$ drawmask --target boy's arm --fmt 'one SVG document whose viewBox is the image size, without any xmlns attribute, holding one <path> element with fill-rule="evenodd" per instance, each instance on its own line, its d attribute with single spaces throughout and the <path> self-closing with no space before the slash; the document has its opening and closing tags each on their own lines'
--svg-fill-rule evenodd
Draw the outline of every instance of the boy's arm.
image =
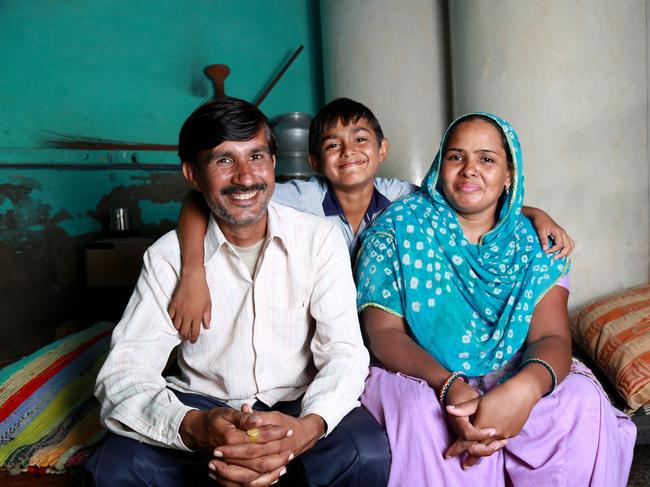
<svg viewBox="0 0 650 487">
<path fill-rule="evenodd" d="M 394 178 L 384 178 L 376 177 L 374 183 L 378 191 L 390 201 L 392 202 L 402 197 L 417 191 L 419 187 L 410 182 Z"/>
<path fill-rule="evenodd" d="M 321 216 L 323 216 L 322 203 L 323 197 L 328 188 L 323 177 L 313 176 L 307 180 L 299 180 L 295 179 L 280 183 L 276 183 L 272 197 L 273 201 L 293 208 L 297 210 Z"/>
<path fill-rule="evenodd" d="M 555 222 L 547 213 L 540 209 L 527 206 L 522 206 L 522 214 L 530 220 L 536 231 L 543 248 L 547 254 L 557 252 L 555 259 L 563 258 L 571 254 L 575 246 L 574 242 L 564 229 Z M 553 241 L 553 246 L 550 245 L 549 236 L 551 236 Z"/>
<path fill-rule="evenodd" d="M 175 328 L 179 331 L 182 339 L 195 342 L 199 336 L 201 322 L 206 329 L 210 327 L 211 313 L 211 302 L 209 289 L 207 285 L 204 263 L 204 240 L 207 229 L 209 214 L 209 210 L 201 193 L 191 190 L 185 197 L 181 211 L 177 230 L 181 248 L 181 270 L 179 282 L 168 307 L 168 312 Z"/>
</svg>

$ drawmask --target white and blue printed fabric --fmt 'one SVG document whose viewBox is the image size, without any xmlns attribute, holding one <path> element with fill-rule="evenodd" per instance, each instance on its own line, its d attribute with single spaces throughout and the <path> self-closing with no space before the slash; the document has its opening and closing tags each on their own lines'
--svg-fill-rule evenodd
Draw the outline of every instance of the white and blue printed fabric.
<svg viewBox="0 0 650 487">
<path fill-rule="evenodd" d="M 509 123 L 491 114 L 475 113 L 495 121 L 504 132 L 514 167 L 513 183 L 504 196 L 497 224 L 475 244 L 470 244 L 464 236 L 456 212 L 437 185 L 443 149 L 450 130 L 462 117 L 452 123 L 443 136 L 438 153 L 419 191 L 398 200 L 388 207 L 364 234 L 355 272 L 359 312 L 370 305 L 406 319 L 412 337 L 449 371 L 461 371 L 470 376 L 484 375 L 501 367 L 521 349 L 525 341 L 535 306 L 544 295 L 568 270 L 569 259 L 553 260 L 552 256 L 544 253 L 532 224 L 521 214 L 524 192 L 521 150 L 517 135 Z"/>
</svg>

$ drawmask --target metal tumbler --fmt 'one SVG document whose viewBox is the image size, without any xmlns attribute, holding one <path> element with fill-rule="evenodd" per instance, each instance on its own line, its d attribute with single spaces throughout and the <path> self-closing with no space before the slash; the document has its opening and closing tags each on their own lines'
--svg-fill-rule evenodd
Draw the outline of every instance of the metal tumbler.
<svg viewBox="0 0 650 487">
<path fill-rule="evenodd" d="M 128 231 L 130 227 L 128 208 L 121 207 L 119 208 L 110 208 L 110 222 L 109 227 L 111 232 L 121 232 Z"/>
</svg>

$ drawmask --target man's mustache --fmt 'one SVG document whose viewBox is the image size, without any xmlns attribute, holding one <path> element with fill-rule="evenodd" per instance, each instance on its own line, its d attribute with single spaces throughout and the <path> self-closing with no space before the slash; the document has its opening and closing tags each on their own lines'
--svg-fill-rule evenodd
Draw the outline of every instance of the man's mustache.
<svg viewBox="0 0 650 487">
<path fill-rule="evenodd" d="M 264 191 L 267 189 L 267 185 L 263 183 L 251 185 L 250 186 L 236 185 L 231 185 L 226 187 L 221 190 L 220 194 L 225 196 L 231 194 L 235 193 L 250 192 L 258 190 L 260 191 Z"/>
</svg>

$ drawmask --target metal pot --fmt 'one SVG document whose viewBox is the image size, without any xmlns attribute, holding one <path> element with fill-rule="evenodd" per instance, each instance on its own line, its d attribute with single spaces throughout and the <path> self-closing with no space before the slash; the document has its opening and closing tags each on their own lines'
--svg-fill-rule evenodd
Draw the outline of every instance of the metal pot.
<svg viewBox="0 0 650 487">
<path fill-rule="evenodd" d="M 315 173 L 308 163 L 308 143 L 309 127 L 312 117 L 307 114 L 299 112 L 289 112 L 274 118 L 271 122 L 275 132 L 278 144 L 278 148 L 276 170 L 276 178 L 279 180 L 295 178 L 306 178 Z"/>
</svg>

